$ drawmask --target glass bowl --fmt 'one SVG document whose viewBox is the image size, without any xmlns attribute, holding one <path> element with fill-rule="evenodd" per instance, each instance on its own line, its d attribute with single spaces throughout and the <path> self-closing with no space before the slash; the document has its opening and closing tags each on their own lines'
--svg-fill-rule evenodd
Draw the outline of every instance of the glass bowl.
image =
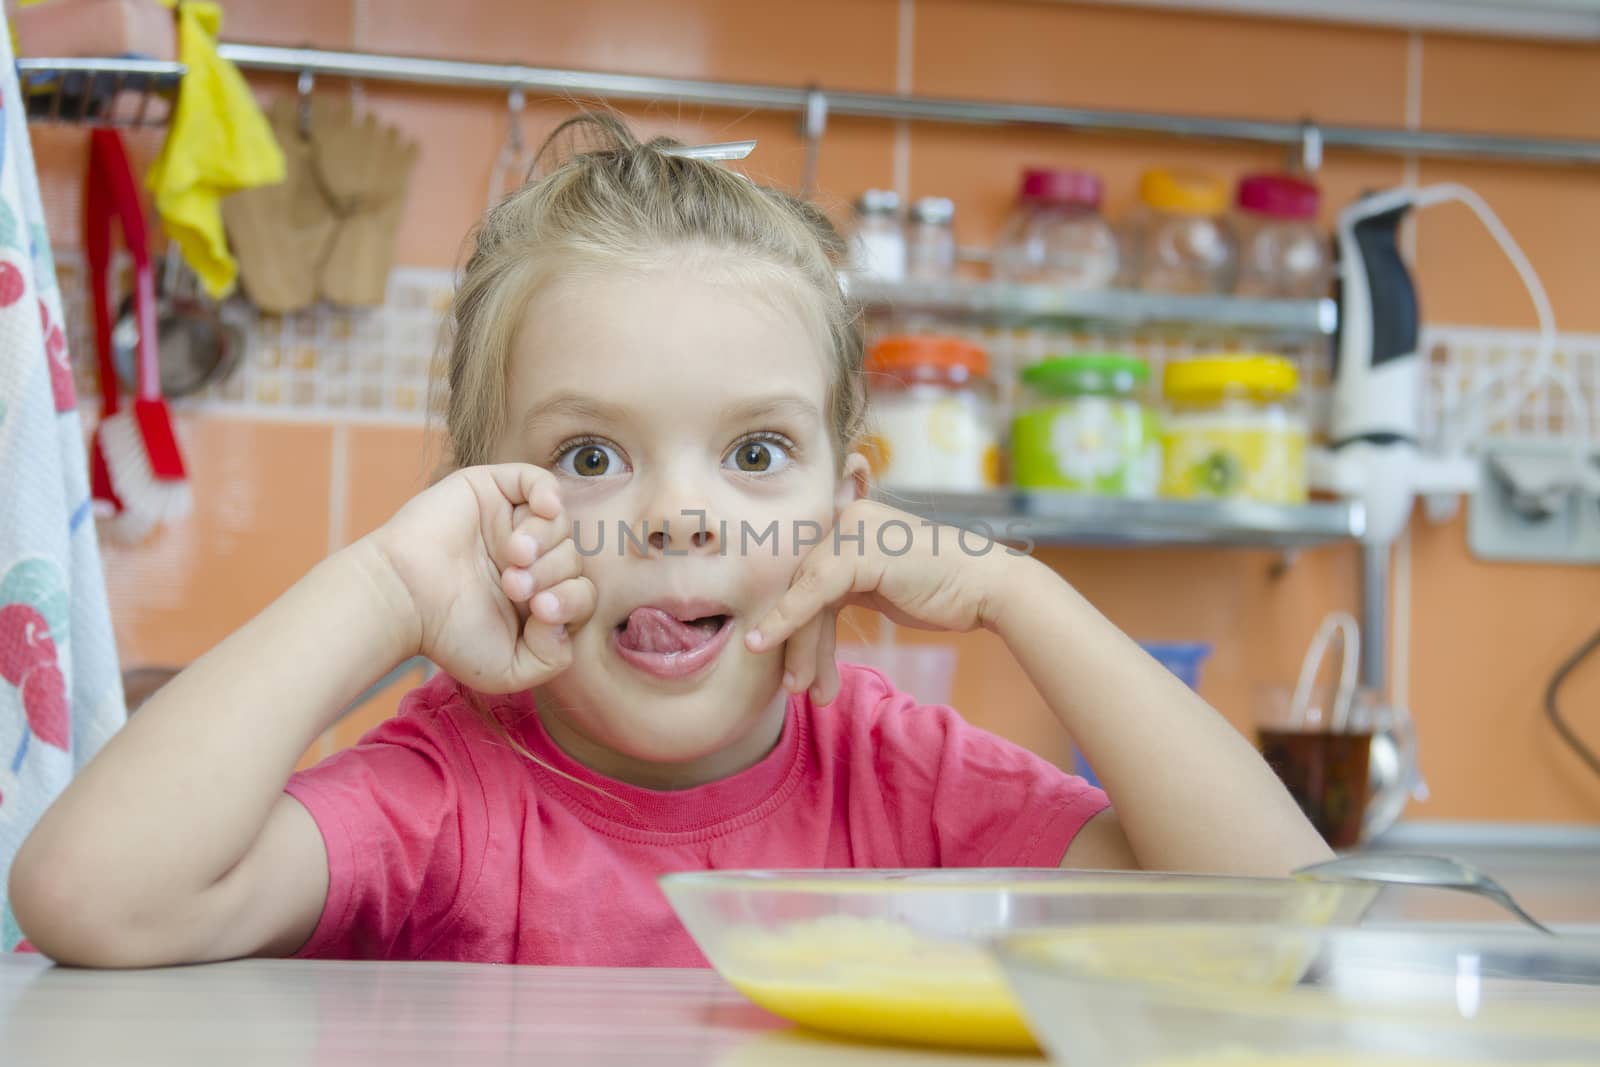
<svg viewBox="0 0 1600 1067">
<path fill-rule="evenodd" d="M 661 881 L 663 890 L 703 953 L 724 978 L 757 1004 L 796 1023 L 822 1031 L 870 1040 L 989 1049 L 1032 1050 L 1036 1044 L 988 946 L 992 939 L 1007 932 L 1084 924 L 1214 921 L 1354 925 L 1378 893 L 1372 885 L 1163 874 L 990 869 L 701 872 L 667 875 Z"/>
<path fill-rule="evenodd" d="M 1081 1067 L 1438 1067 L 1457 1064 L 1600 1065 L 1600 942 L 1517 932 L 1476 935 L 1420 930 L 1341 929 L 1204 923 L 1141 925 L 1024 932 L 999 938 L 995 950 L 1037 1036 L 1055 1061 Z"/>
</svg>

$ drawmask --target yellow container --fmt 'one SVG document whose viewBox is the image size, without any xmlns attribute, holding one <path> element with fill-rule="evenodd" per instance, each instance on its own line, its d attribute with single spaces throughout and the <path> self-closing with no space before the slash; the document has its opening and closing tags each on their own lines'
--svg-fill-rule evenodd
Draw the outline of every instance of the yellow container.
<svg viewBox="0 0 1600 1067">
<path fill-rule="evenodd" d="M 1233 229 L 1224 215 L 1227 205 L 1227 186 L 1219 179 L 1206 173 L 1153 168 L 1142 176 L 1139 186 L 1140 209 L 1135 213 L 1130 236 L 1138 288 L 1152 291 L 1184 294 L 1223 293 L 1232 289 L 1237 268 L 1237 249 Z"/>
<path fill-rule="evenodd" d="M 1201 172 L 1156 168 L 1147 171 L 1142 175 L 1139 185 L 1139 197 L 1148 207 L 1166 214 L 1189 216 L 1219 217 L 1227 208 L 1227 188 L 1221 180 L 1211 175 Z"/>
<path fill-rule="evenodd" d="M 1178 361 L 1167 365 L 1162 386 L 1168 408 L 1163 423 L 1163 495 L 1168 497 L 1242 499 L 1285 504 L 1303 503 L 1307 497 L 1306 458 L 1308 423 L 1298 397 L 1298 372 L 1291 362 L 1275 355 L 1236 353 Z"/>
</svg>

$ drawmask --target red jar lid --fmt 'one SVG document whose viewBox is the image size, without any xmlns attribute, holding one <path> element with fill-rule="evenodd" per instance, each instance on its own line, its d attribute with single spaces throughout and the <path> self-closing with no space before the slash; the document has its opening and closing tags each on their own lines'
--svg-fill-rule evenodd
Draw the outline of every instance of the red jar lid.
<svg viewBox="0 0 1600 1067">
<path fill-rule="evenodd" d="M 1024 172 L 1019 192 L 1019 200 L 1026 202 L 1078 205 L 1098 210 L 1103 202 L 1103 183 L 1099 175 L 1088 171 L 1069 169 L 1030 168 Z"/>
<path fill-rule="evenodd" d="M 1320 191 L 1315 184 L 1292 176 L 1279 174 L 1256 174 L 1244 177 L 1239 183 L 1236 198 L 1237 207 L 1245 211 L 1277 219 L 1309 220 L 1316 218 L 1320 205 Z"/>
<path fill-rule="evenodd" d="M 986 377 L 990 368 L 986 349 L 960 338 L 931 335 L 904 335 L 884 338 L 873 346 L 868 356 L 865 369 L 868 373 L 889 375 L 906 382 L 921 380 L 941 380 L 959 382 Z"/>
</svg>

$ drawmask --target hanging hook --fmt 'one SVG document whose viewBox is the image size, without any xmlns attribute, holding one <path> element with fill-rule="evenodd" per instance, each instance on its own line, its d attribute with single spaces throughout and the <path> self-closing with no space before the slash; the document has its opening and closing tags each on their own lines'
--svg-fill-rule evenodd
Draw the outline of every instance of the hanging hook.
<svg viewBox="0 0 1600 1067">
<path fill-rule="evenodd" d="M 508 120 L 509 124 L 507 142 L 512 151 L 520 155 L 524 149 L 522 130 L 522 118 L 525 108 L 525 96 L 521 87 L 514 87 L 509 90 L 507 99 L 509 116 Z"/>
<path fill-rule="evenodd" d="M 299 135 L 303 139 L 309 138 L 311 132 L 312 110 L 312 95 L 315 84 L 315 76 L 310 69 L 301 69 L 297 79 L 298 113 L 297 126 Z"/>
<path fill-rule="evenodd" d="M 520 86 L 513 86 L 507 92 L 508 123 L 506 136 L 498 152 L 490 177 L 486 206 L 492 208 L 511 192 L 529 179 L 534 162 L 523 140 L 522 119 L 526 103 L 524 91 Z"/>
<path fill-rule="evenodd" d="M 802 115 L 802 135 L 805 146 L 805 154 L 802 189 L 804 194 L 809 197 L 814 194 L 816 188 L 821 139 L 826 130 L 828 115 L 828 103 L 826 95 L 817 87 L 813 86 L 807 88 Z"/>
<path fill-rule="evenodd" d="M 1320 129 L 1312 119 L 1306 119 L 1301 126 L 1297 157 L 1291 158 L 1291 168 L 1307 175 L 1315 174 L 1321 167 L 1323 160 L 1323 138 Z"/>
</svg>

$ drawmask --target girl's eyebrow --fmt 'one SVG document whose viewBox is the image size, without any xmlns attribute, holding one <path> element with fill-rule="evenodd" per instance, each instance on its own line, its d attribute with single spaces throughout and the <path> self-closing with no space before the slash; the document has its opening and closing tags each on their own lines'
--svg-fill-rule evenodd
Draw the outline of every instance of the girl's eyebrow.
<svg viewBox="0 0 1600 1067">
<path fill-rule="evenodd" d="M 629 409 L 586 394 L 574 392 L 561 392 L 546 398 L 532 406 L 523 418 L 523 432 L 531 432 L 542 422 L 554 416 L 564 416 L 586 422 L 614 425 L 628 420 Z M 800 394 L 779 394 L 773 396 L 753 398 L 731 405 L 724 411 L 728 422 L 749 422 L 786 417 L 817 421 L 822 417 L 817 404 Z"/>
<path fill-rule="evenodd" d="M 589 395 L 572 392 L 563 392 L 544 399 L 530 408 L 523 419 L 524 431 L 532 430 L 542 421 L 558 415 L 567 416 L 578 420 L 614 424 L 625 420 L 627 413 L 625 408 L 598 399 Z"/>
<path fill-rule="evenodd" d="M 730 422 L 756 421 L 787 416 L 803 419 L 821 420 L 819 405 L 799 394 L 780 394 L 774 396 L 751 399 L 726 408 L 726 416 Z"/>
</svg>

